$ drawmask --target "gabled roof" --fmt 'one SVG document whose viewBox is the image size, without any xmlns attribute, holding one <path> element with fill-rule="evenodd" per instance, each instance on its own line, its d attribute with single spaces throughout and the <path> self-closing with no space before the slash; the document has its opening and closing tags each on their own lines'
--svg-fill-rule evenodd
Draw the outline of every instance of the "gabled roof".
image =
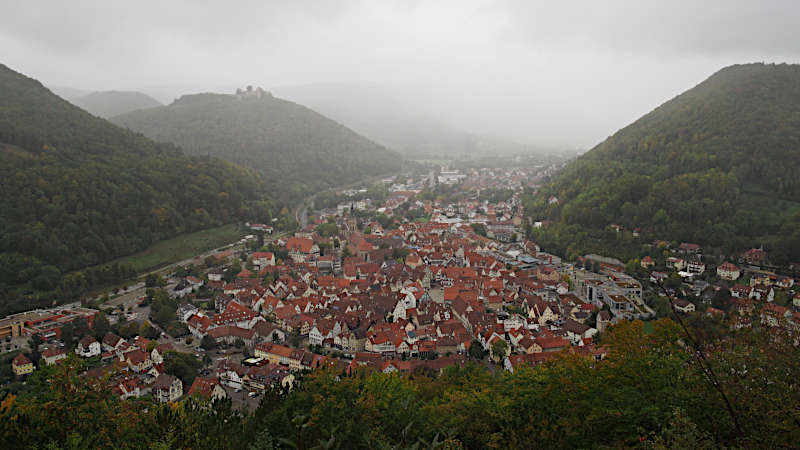
<svg viewBox="0 0 800 450">
<path fill-rule="evenodd" d="M 13 366 L 21 366 L 25 365 L 32 364 L 32 361 L 23 354 L 21 353 L 20 353 L 16 355 L 12 361 Z"/>
<path fill-rule="evenodd" d="M 203 397 L 208 398 L 212 395 L 214 388 L 220 383 L 216 378 L 212 378 L 196 377 L 194 381 L 187 394 L 187 395 L 191 396 L 195 395 Z"/>
<path fill-rule="evenodd" d="M 138 349 L 132 351 L 127 353 L 127 360 L 129 360 L 131 364 L 137 365 L 149 359 L 149 355 L 148 353 Z"/>
<path fill-rule="evenodd" d="M 122 338 L 110 332 L 108 332 L 103 338 L 103 344 L 109 345 L 115 348 L 118 344 L 122 339 Z"/>
<path fill-rule="evenodd" d="M 168 374 L 160 374 L 155 380 L 152 386 L 152 391 L 165 390 L 169 390 L 174 383 L 177 379 L 173 376 Z"/>
<path fill-rule="evenodd" d="M 563 329 L 578 335 L 582 335 L 588 331 L 591 327 L 587 325 L 583 324 L 571 319 L 567 319 L 563 325 Z"/>
<path fill-rule="evenodd" d="M 558 337 L 546 337 L 542 336 L 535 339 L 535 342 L 545 351 L 549 349 L 557 349 L 564 348 L 570 345 L 568 341 L 562 338 Z"/>
<path fill-rule="evenodd" d="M 86 335 L 88 336 L 83 337 L 79 342 L 79 345 L 82 347 L 87 348 L 93 343 L 97 342 L 95 338 L 91 336 Z"/>
<path fill-rule="evenodd" d="M 47 348 L 42 352 L 42 356 L 45 358 L 51 358 L 56 356 L 65 354 L 67 352 L 62 348 Z"/>
</svg>

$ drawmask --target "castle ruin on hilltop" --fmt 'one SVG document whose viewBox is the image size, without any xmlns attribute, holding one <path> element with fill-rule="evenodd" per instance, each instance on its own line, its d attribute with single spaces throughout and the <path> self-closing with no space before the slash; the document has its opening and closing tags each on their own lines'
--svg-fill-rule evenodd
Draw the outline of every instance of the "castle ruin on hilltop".
<svg viewBox="0 0 800 450">
<path fill-rule="evenodd" d="M 245 89 L 237 88 L 235 96 L 236 95 L 237 99 L 252 98 L 272 97 L 271 92 L 263 90 L 261 87 L 257 87 L 254 89 L 252 85 L 248 85 Z"/>
</svg>

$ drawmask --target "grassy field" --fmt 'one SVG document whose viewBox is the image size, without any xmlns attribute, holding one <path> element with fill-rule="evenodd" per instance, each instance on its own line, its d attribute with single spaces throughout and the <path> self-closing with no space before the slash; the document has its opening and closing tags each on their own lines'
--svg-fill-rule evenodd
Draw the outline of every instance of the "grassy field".
<svg viewBox="0 0 800 450">
<path fill-rule="evenodd" d="M 119 263 L 131 265 L 140 273 L 172 263 L 188 259 L 201 253 L 236 241 L 246 234 L 240 230 L 236 224 L 231 224 L 220 227 L 183 235 L 172 239 L 160 242 L 141 252 L 111 261 Z"/>
</svg>

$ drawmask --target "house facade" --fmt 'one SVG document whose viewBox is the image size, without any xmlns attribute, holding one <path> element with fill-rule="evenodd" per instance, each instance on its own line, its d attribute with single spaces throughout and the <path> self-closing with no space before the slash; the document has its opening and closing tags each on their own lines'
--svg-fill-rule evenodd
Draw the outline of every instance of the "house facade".
<svg viewBox="0 0 800 450">
<path fill-rule="evenodd" d="M 13 373 L 17 376 L 21 376 L 26 375 L 32 373 L 35 369 L 32 361 L 20 352 L 12 361 L 12 369 Z"/>
<path fill-rule="evenodd" d="M 166 374 L 159 374 L 153 384 L 150 390 L 155 401 L 163 403 L 177 401 L 183 394 L 183 385 L 180 379 L 174 376 Z"/>
</svg>

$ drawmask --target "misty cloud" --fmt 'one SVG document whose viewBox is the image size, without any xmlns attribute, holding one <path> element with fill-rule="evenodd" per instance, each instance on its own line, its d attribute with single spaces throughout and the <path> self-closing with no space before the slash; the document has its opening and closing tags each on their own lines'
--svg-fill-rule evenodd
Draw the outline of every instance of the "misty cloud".
<svg viewBox="0 0 800 450">
<path fill-rule="evenodd" d="M 800 4 L 790 1 L 674 1 L 661 3 L 634 1 L 600 2 L 465 1 L 429 2 L 413 1 L 293 1 L 199 2 L 186 0 L 165 2 L 7 1 L 0 4 L 0 62 L 49 84 L 94 90 L 113 89 L 143 90 L 168 101 L 181 93 L 253 84 L 268 88 L 330 82 L 367 82 L 392 89 L 402 85 L 399 108 L 441 118 L 456 128 L 545 146 L 589 147 L 641 115 L 697 83 L 726 65 L 756 61 L 798 62 L 800 46 L 795 29 L 800 20 Z"/>
</svg>

